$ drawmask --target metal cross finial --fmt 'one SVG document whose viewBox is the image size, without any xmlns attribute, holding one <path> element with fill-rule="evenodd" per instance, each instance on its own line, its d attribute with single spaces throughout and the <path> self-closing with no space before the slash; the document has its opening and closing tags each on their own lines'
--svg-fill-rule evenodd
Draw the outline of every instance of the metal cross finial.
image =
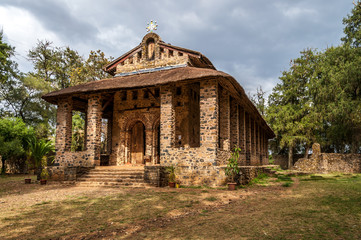
<svg viewBox="0 0 361 240">
<path fill-rule="evenodd" d="M 147 29 L 147 32 L 153 32 L 155 29 L 156 31 L 158 26 L 156 21 L 151 20 L 149 24 L 148 22 L 148 25 L 146 29 Z"/>
</svg>

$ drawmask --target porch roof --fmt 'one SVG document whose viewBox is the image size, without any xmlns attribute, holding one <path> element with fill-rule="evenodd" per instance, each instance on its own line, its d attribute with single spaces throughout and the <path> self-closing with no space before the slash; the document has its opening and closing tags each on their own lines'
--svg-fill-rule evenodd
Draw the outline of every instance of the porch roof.
<svg viewBox="0 0 361 240">
<path fill-rule="evenodd" d="M 56 91 L 54 91 L 42 96 L 43 99 L 51 103 L 56 104 L 58 99 L 67 95 L 86 93 L 94 93 L 101 92 L 105 90 L 114 90 L 131 88 L 146 87 L 168 84 L 169 83 L 188 80 L 215 77 L 232 78 L 230 75 L 223 72 L 212 69 L 189 67 L 180 67 L 173 69 L 142 73 L 124 76 L 120 76 L 109 78 L 87 83 L 74 86 Z"/>
<path fill-rule="evenodd" d="M 214 69 L 190 67 L 180 67 L 173 69 L 142 73 L 124 76 L 120 76 L 87 83 L 74 86 L 56 91 L 54 91 L 42 96 L 43 99 L 51 103 L 55 104 L 64 97 L 79 94 L 90 94 L 121 90 L 122 89 L 126 89 L 146 87 L 165 85 L 165 84 L 190 80 L 198 80 L 210 78 L 219 78 L 230 82 L 236 90 L 245 101 L 245 104 L 257 114 L 266 127 L 271 138 L 275 136 L 273 131 L 259 113 L 257 109 L 247 96 L 242 86 L 230 75 L 221 71 L 218 71 Z"/>
</svg>

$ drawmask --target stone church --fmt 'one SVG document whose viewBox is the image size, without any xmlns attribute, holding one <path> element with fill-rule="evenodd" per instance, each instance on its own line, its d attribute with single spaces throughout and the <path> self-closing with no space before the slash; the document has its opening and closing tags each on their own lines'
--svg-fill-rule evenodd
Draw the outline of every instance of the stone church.
<svg viewBox="0 0 361 240">
<path fill-rule="evenodd" d="M 235 145 L 242 149 L 240 160 L 240 166 L 259 166 L 268 164 L 268 139 L 274 138 L 274 134 L 247 96 L 239 83 L 231 76 L 216 69 L 208 58 L 199 52 L 179 47 L 163 42 L 156 33 L 147 33 L 139 45 L 105 66 L 103 70 L 112 75 L 112 78 L 87 83 L 52 92 L 43 96 L 46 101 L 57 105 L 56 150 L 56 159 L 52 170 L 54 178 L 65 180 L 79 168 L 102 166 L 144 167 L 148 175 L 147 180 L 158 181 L 165 166 L 176 165 L 177 177 L 183 185 L 206 185 L 215 186 L 225 184 L 224 167 Z M 79 111 L 85 114 L 85 146 L 83 151 L 71 151 L 72 131 L 72 111 Z M 107 149 L 101 153 L 101 139 L 106 138 Z M 106 122 L 106 131 L 102 131 Z"/>
</svg>

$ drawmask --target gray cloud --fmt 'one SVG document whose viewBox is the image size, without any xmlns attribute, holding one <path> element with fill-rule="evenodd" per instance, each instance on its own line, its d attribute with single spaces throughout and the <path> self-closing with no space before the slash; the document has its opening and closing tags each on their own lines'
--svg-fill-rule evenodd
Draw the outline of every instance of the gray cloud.
<svg viewBox="0 0 361 240">
<path fill-rule="evenodd" d="M 247 91 L 254 91 L 259 84 L 269 92 L 275 84 L 282 71 L 288 68 L 290 59 L 298 57 L 300 51 L 306 48 L 313 48 L 324 49 L 328 46 L 339 44 L 343 29 L 342 20 L 352 9 L 352 1 L 326 0 L 302 0 L 298 1 L 278 0 L 250 0 L 246 1 L 228 0 L 219 1 L 215 0 L 198 0 L 172 1 L 168 0 L 148 1 L 107 0 L 103 1 L 91 0 L 68 0 L 46 1 L 6 0 L 1 2 L 0 6 L 12 6 L 24 9 L 31 13 L 47 30 L 56 34 L 61 40 L 64 45 L 68 45 L 86 56 L 90 50 L 101 49 L 108 55 L 117 57 L 138 44 L 146 33 L 145 29 L 146 23 L 153 19 L 158 21 L 159 27 L 158 33 L 164 41 L 169 42 L 175 45 L 199 51 L 206 55 L 218 69 L 230 73 L 242 84 Z"/>
</svg>

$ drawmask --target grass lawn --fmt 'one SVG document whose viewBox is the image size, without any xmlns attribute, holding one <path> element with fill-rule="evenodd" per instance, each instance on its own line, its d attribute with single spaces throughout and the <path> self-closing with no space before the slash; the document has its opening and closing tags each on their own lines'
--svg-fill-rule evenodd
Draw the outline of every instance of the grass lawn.
<svg viewBox="0 0 361 240">
<path fill-rule="evenodd" d="M 225 190 L 204 188 L 183 188 L 179 189 L 159 188 L 133 188 L 107 189 L 83 188 L 53 184 L 44 187 L 37 184 L 23 185 L 24 177 L 12 177 L 0 178 L 0 239 L 361 239 L 361 174 L 354 175 L 328 175 L 316 176 L 265 178 L 255 181 L 251 186 L 231 192 Z"/>
</svg>

